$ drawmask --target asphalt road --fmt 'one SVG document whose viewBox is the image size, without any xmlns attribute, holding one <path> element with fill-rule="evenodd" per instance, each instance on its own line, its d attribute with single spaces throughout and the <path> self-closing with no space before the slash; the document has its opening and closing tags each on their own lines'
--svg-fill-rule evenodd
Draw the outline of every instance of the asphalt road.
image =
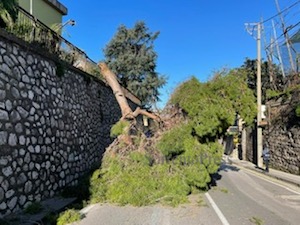
<svg viewBox="0 0 300 225">
<path fill-rule="evenodd" d="M 209 191 L 210 196 L 213 198 L 216 204 L 227 220 L 228 223 L 232 225 L 251 224 L 277 225 L 300 224 L 300 190 L 294 190 L 286 184 L 281 184 L 277 181 L 265 176 L 246 170 L 240 170 L 235 167 L 228 165 L 223 165 L 216 181 L 217 186 Z"/>
<path fill-rule="evenodd" d="M 256 173 L 229 165 L 224 164 L 221 168 L 219 172 L 215 177 L 216 183 L 205 195 L 191 196 L 191 203 L 174 208 L 156 205 L 147 207 L 134 207 L 130 206 L 120 207 L 107 204 L 98 204 L 90 206 L 84 210 L 86 216 L 83 220 L 75 224 L 84 225 L 179 225 L 183 224 L 194 225 L 216 225 L 220 224 L 227 225 L 251 225 L 255 224 L 260 225 L 289 225 L 300 224 L 300 190 L 296 190 L 289 187 L 285 184 L 280 184 L 276 181 L 266 176 L 260 175 Z"/>
</svg>

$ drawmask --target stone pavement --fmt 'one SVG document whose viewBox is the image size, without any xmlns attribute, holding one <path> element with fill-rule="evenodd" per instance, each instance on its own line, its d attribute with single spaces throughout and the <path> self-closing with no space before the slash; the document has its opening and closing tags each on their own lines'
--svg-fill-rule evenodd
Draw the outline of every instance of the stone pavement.
<svg viewBox="0 0 300 225">
<path fill-rule="evenodd" d="M 298 187 L 300 187 L 300 176 L 281 171 L 275 169 L 269 168 L 269 172 L 268 173 L 263 170 L 265 169 L 259 168 L 254 164 L 248 161 L 240 160 L 235 158 L 229 157 L 228 160 L 231 163 L 239 167 L 243 167 L 254 171 L 262 173 L 266 175 L 277 179 L 288 183 L 294 185 Z"/>
</svg>

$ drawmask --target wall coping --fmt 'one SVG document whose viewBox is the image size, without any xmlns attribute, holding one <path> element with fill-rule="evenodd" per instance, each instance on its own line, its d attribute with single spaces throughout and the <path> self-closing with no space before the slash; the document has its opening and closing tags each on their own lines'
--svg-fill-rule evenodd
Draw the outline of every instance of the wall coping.
<svg viewBox="0 0 300 225">
<path fill-rule="evenodd" d="M 68 13 L 68 11 L 67 6 L 66 8 L 63 4 L 56 0 L 43 0 L 47 3 L 53 7 L 57 10 L 63 15 L 67 15 Z"/>
</svg>

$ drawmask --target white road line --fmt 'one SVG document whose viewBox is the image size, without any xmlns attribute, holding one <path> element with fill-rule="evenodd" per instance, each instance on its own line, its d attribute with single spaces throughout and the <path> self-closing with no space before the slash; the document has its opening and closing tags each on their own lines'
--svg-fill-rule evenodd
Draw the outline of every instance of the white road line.
<svg viewBox="0 0 300 225">
<path fill-rule="evenodd" d="M 205 195 L 208 200 L 218 216 L 221 221 L 223 225 L 230 225 L 226 218 L 225 217 L 216 204 L 211 197 L 207 191 L 205 194 Z"/>
</svg>

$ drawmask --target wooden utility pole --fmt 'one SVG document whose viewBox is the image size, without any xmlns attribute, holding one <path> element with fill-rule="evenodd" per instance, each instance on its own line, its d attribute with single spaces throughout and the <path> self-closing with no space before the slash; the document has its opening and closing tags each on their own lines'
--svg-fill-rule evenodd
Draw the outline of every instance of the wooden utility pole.
<svg viewBox="0 0 300 225">
<path fill-rule="evenodd" d="M 263 164 L 262 155 L 262 131 L 261 122 L 262 118 L 261 109 L 261 23 L 257 23 L 257 166 L 261 168 L 262 168 Z"/>
</svg>

